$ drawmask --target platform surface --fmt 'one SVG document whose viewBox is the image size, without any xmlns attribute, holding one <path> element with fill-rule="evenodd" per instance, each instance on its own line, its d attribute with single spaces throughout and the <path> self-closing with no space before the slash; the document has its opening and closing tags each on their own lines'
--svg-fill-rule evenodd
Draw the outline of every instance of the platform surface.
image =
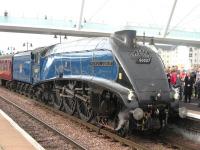
<svg viewBox="0 0 200 150">
<path fill-rule="evenodd" d="M 180 103 L 180 107 L 186 107 L 188 111 L 187 114 L 188 117 L 191 118 L 197 119 L 200 120 L 200 107 L 197 105 L 199 105 L 199 101 L 197 100 L 192 100 L 191 103 L 186 103 L 181 101 Z"/>
<path fill-rule="evenodd" d="M 0 150 L 44 150 L 44 148 L 40 145 L 27 133 L 20 127 L 7 115 L 0 109 Z"/>
</svg>

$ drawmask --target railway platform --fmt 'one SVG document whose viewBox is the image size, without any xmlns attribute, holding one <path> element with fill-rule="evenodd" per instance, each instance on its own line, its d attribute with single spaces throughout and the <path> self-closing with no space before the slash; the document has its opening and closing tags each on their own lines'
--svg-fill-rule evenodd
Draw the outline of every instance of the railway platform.
<svg viewBox="0 0 200 150">
<path fill-rule="evenodd" d="M 5 113 L 0 109 L 0 150 L 44 150 L 44 148 L 38 143 L 26 132 L 20 127 Z"/>
<path fill-rule="evenodd" d="M 199 120 L 200 120 L 200 112 L 199 101 L 194 99 L 189 103 L 184 103 L 182 100 L 180 103 L 180 107 L 184 107 L 187 108 L 188 112 L 187 110 L 187 117 L 189 118 L 193 118 Z"/>
</svg>

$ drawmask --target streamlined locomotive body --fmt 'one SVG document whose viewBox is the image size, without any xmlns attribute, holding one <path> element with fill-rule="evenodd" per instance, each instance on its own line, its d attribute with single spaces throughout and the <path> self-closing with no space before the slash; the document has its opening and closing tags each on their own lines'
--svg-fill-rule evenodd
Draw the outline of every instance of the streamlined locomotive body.
<svg viewBox="0 0 200 150">
<path fill-rule="evenodd" d="M 12 89 L 20 85 L 29 87 L 27 92 L 29 96 L 33 96 L 47 103 L 53 104 L 56 109 L 63 109 L 70 114 L 77 112 L 81 118 L 87 121 L 95 120 L 99 124 L 113 129 L 118 131 L 134 129 L 145 130 L 155 128 L 161 128 L 165 126 L 170 112 L 176 110 L 177 106 L 177 102 L 170 98 L 170 91 L 167 79 L 164 70 L 164 66 L 161 59 L 157 53 L 147 47 L 136 43 L 136 31 L 125 30 L 114 33 L 110 38 L 99 37 L 97 38 L 89 38 L 63 44 L 59 44 L 48 47 L 40 48 L 29 53 L 30 63 L 31 67 L 29 69 L 31 76 L 30 82 L 24 83 L 20 78 L 20 74 L 18 75 L 19 79 L 15 77 L 16 72 L 22 74 L 24 65 L 16 62 L 14 66 L 13 71 L 15 81 L 21 81 L 12 85 Z M 20 54 L 16 54 L 13 59 L 14 59 Z"/>
</svg>

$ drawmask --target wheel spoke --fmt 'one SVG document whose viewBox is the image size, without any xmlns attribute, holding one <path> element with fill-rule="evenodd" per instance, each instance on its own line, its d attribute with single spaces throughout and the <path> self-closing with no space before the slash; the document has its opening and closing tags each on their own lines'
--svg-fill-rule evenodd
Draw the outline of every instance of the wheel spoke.
<svg viewBox="0 0 200 150">
<path fill-rule="evenodd" d="M 63 98 L 63 104 L 66 112 L 70 114 L 71 115 L 73 115 L 76 109 L 76 99 L 75 99 L 72 97 L 65 98 L 67 97 Z"/>
<path fill-rule="evenodd" d="M 93 115 L 92 109 L 89 107 L 88 106 L 85 102 L 81 101 L 78 101 L 77 109 L 78 109 L 79 114 L 80 118 L 88 122 L 92 119 Z"/>
<path fill-rule="evenodd" d="M 54 108 L 55 108 L 59 110 L 61 110 L 62 106 L 62 102 L 63 103 L 61 98 L 60 95 L 59 90 L 56 90 L 54 101 Z"/>
</svg>

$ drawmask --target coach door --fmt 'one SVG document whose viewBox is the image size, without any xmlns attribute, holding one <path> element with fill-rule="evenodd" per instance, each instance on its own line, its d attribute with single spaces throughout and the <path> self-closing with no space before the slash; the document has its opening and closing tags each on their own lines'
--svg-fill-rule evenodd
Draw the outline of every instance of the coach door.
<svg viewBox="0 0 200 150">
<path fill-rule="evenodd" d="M 33 83 L 36 83 L 40 81 L 40 53 L 38 52 L 33 54 L 32 55 L 33 69 L 32 68 L 33 74 Z"/>
</svg>

